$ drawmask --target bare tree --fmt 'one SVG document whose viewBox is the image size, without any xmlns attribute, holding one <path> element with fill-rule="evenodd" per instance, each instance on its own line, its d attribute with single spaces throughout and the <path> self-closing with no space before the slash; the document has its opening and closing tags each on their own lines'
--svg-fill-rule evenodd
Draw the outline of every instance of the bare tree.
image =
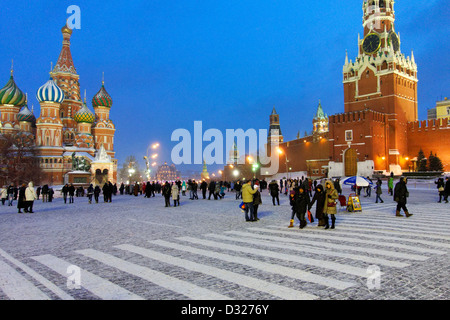
<svg viewBox="0 0 450 320">
<path fill-rule="evenodd" d="M 20 132 L 13 135 L 9 134 L 0 136 L 0 184 L 7 184 L 14 183 L 17 185 L 30 182 L 32 180 L 35 185 L 40 184 L 43 177 L 43 173 L 39 161 L 38 152 L 35 146 L 34 138 L 31 134 Z"/>
</svg>

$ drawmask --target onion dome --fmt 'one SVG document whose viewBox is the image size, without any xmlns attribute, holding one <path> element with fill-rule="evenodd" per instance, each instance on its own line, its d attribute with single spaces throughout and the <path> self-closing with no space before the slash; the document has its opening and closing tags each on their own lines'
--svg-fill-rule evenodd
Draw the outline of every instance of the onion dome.
<svg viewBox="0 0 450 320">
<path fill-rule="evenodd" d="M 65 97 L 64 93 L 61 88 L 59 88 L 53 80 L 51 77 L 50 80 L 41 87 L 38 90 L 36 96 L 38 101 L 41 102 L 50 102 L 61 103 L 64 101 Z"/>
<path fill-rule="evenodd" d="M 94 113 L 91 112 L 87 106 L 86 103 L 83 103 L 83 105 L 81 109 L 74 115 L 74 120 L 78 123 L 94 123 L 95 119 L 95 117 Z"/>
<path fill-rule="evenodd" d="M 6 104 L 18 106 L 22 106 L 24 105 L 26 101 L 26 97 L 24 93 L 18 88 L 14 80 L 13 76 L 13 72 L 11 70 L 11 75 L 10 79 L 7 83 L 0 91 L 0 104 Z"/>
<path fill-rule="evenodd" d="M 106 107 L 111 108 L 111 107 L 113 103 L 112 99 L 108 93 L 107 92 L 104 86 L 104 81 L 100 90 L 94 97 L 92 101 L 92 105 L 95 107 Z"/>
<path fill-rule="evenodd" d="M 30 111 L 27 105 L 25 105 L 22 110 L 18 113 L 17 117 L 18 121 L 34 122 L 36 119 L 32 112 L 33 111 Z"/>
</svg>

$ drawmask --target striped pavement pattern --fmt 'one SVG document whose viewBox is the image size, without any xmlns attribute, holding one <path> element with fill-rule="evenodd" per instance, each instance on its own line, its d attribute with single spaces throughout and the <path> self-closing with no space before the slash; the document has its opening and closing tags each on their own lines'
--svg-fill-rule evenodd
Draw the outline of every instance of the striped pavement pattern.
<svg viewBox="0 0 450 320">
<path fill-rule="evenodd" d="M 63 259 L 50 254 L 30 257 L 26 264 L 0 248 L 0 298 L 18 300 L 80 299 L 77 289 L 67 288 L 68 268 L 74 265 L 70 260 L 82 257 L 79 269 L 82 289 L 96 299 L 117 300 L 165 299 L 182 297 L 195 300 L 212 300 L 249 299 L 248 292 L 257 292 L 267 299 L 306 300 L 321 299 L 321 293 L 328 289 L 338 292 L 363 285 L 368 276 L 368 267 L 378 265 L 383 273 L 421 263 L 433 257 L 447 254 L 450 248 L 450 218 L 442 214 L 429 221 L 430 214 L 412 219 L 393 217 L 389 212 L 372 216 L 370 212 L 338 215 L 336 230 L 324 230 L 313 225 L 301 230 L 297 228 L 288 229 L 287 224 L 258 227 L 257 223 L 249 224 L 247 229 L 219 233 L 152 240 L 143 245 L 121 244 L 99 250 L 91 248 L 73 251 Z M 126 285 L 122 282 L 128 277 L 141 279 L 148 287 L 133 288 L 132 280 Z M 147 288 L 157 286 L 167 294 L 163 297 L 154 294 Z M 108 272 L 111 268 L 124 276 L 120 282 Z M 216 282 L 230 284 L 233 290 L 221 288 Z M 209 279 L 198 282 L 197 278 Z"/>
</svg>

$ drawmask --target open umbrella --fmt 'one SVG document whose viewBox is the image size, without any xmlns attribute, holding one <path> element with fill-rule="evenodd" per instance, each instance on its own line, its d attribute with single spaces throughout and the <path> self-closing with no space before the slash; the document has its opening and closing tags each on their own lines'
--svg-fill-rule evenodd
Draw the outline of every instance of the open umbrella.
<svg viewBox="0 0 450 320">
<path fill-rule="evenodd" d="M 371 181 L 363 177 L 357 176 L 354 176 L 346 178 L 340 183 L 347 185 L 354 185 L 356 184 L 357 186 L 366 187 L 373 184 Z"/>
</svg>

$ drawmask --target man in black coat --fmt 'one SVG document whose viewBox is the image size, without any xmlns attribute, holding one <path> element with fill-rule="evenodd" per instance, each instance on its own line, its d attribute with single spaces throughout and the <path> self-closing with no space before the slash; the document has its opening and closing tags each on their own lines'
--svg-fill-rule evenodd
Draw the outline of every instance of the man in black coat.
<svg viewBox="0 0 450 320">
<path fill-rule="evenodd" d="M 446 177 L 446 181 L 444 191 L 444 200 L 447 204 L 448 202 L 448 198 L 450 194 L 450 181 L 449 177 Z"/>
<path fill-rule="evenodd" d="M 299 229 L 303 229 L 307 224 L 305 216 L 307 210 L 310 203 L 310 198 L 308 192 L 303 188 L 305 187 L 301 186 L 294 189 L 295 192 L 294 197 L 293 204 L 297 218 L 300 220 L 300 224 Z"/>
<path fill-rule="evenodd" d="M 166 181 L 162 188 L 162 195 L 164 196 L 165 200 L 165 207 L 170 207 L 171 188 L 170 184 Z"/>
<path fill-rule="evenodd" d="M 203 180 L 200 186 L 200 188 L 202 192 L 203 199 L 206 199 L 206 192 L 208 188 L 208 186 L 207 182 Z"/>
<path fill-rule="evenodd" d="M 399 213 L 402 208 L 405 213 L 406 217 L 409 217 L 413 215 L 409 213 L 407 207 L 406 209 L 407 198 L 409 197 L 409 193 L 406 185 L 407 183 L 406 179 L 405 177 L 401 177 L 399 182 L 396 185 L 394 189 L 394 199 L 397 203 L 396 216 L 400 217 L 404 217 Z"/>
<path fill-rule="evenodd" d="M 269 185 L 269 187 L 270 195 L 272 196 L 272 200 L 274 207 L 275 205 L 275 200 L 277 200 L 277 204 L 280 205 L 279 198 L 279 187 L 276 181 L 274 180 L 272 180 Z"/>
<path fill-rule="evenodd" d="M 75 187 L 74 188 L 73 184 L 70 184 L 69 188 L 68 186 L 69 198 L 69 203 L 74 203 Z"/>
<path fill-rule="evenodd" d="M 208 188 L 209 192 L 209 195 L 208 200 L 212 199 L 211 198 L 211 194 L 212 195 L 217 199 L 217 196 L 214 194 L 215 190 L 215 182 L 213 181 L 211 181 Z"/>
</svg>

